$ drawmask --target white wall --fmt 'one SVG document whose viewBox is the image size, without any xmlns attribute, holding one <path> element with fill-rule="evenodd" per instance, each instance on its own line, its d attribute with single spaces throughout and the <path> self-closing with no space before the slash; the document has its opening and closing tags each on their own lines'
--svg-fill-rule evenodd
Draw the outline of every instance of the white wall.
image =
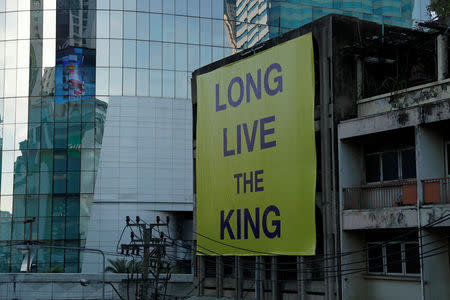
<svg viewBox="0 0 450 300">
<path fill-rule="evenodd" d="M 359 299 L 374 300 L 417 300 L 421 299 L 420 286 L 420 280 L 413 280 L 409 281 L 403 280 L 393 280 L 391 278 L 387 280 L 381 279 L 366 279 L 367 283 L 367 297 L 362 297 Z M 440 298 L 443 299 L 448 299 L 446 298 Z"/>
<path fill-rule="evenodd" d="M 193 171 L 192 148 L 192 107 L 189 100 L 135 97 L 110 97 L 108 107 L 95 190 L 87 236 L 86 247 L 115 252 L 120 235 L 125 224 L 125 217 L 129 216 L 134 219 L 137 215 L 147 222 L 156 222 L 157 215 L 165 219 L 166 212 L 185 211 L 193 211 Z M 98 272 L 101 268 L 99 255 L 85 254 L 82 272 Z M 130 237 L 128 232 L 126 238 Z"/>
</svg>

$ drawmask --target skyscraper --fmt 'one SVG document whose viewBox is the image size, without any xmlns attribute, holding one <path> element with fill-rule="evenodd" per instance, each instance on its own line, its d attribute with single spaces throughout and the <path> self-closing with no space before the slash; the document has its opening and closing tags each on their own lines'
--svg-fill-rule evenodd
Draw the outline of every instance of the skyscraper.
<svg viewBox="0 0 450 300">
<path fill-rule="evenodd" d="M 413 27 L 417 21 L 422 21 L 429 18 L 427 10 L 429 0 L 338 0 L 313 1 L 293 0 L 225 0 L 225 6 L 226 22 L 230 39 L 234 39 L 238 49 L 244 49 L 252 46 L 259 42 L 275 37 L 283 33 L 311 22 L 329 14 L 339 14 L 356 17 L 369 21 L 404 27 Z"/>
</svg>

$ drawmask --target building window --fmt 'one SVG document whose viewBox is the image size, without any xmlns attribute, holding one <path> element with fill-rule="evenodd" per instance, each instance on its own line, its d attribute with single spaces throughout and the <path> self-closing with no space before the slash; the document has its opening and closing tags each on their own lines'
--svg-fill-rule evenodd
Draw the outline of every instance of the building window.
<svg viewBox="0 0 450 300">
<path fill-rule="evenodd" d="M 369 274 L 386 275 L 416 275 L 420 273 L 419 252 L 419 244 L 416 242 L 391 242 L 387 243 L 377 242 L 373 242 L 366 244 L 368 245 L 367 258 L 367 270 Z"/>
<path fill-rule="evenodd" d="M 404 149 L 367 154 L 365 156 L 365 174 L 367 183 L 374 183 L 398 180 L 401 179 L 410 179 L 416 177 L 416 173 L 415 148 L 407 148 L 409 149 Z"/>
</svg>

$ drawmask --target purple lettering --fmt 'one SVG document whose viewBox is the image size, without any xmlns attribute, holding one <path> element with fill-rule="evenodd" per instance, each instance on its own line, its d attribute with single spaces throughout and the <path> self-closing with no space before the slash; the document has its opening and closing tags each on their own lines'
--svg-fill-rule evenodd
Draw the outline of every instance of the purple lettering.
<svg viewBox="0 0 450 300">
<path fill-rule="evenodd" d="M 241 125 L 239 125 L 241 124 L 237 125 L 237 154 L 241 154 Z M 244 125 L 246 125 L 245 123 Z"/>
<path fill-rule="evenodd" d="M 258 120 L 256 120 L 253 122 L 252 135 L 250 139 L 249 135 L 248 128 L 246 123 L 243 124 L 243 129 L 246 141 L 248 152 L 252 152 L 254 147 L 255 137 L 256 139 L 257 126 Z"/>
<path fill-rule="evenodd" d="M 283 88 L 283 84 L 282 77 L 281 75 L 274 78 L 274 83 L 277 83 L 277 87 L 275 89 L 271 89 L 269 85 L 269 78 L 271 71 L 275 69 L 276 71 L 281 72 L 282 70 L 281 66 L 277 63 L 272 63 L 267 69 L 265 73 L 264 80 L 264 84 L 265 90 L 268 95 L 273 96 L 277 94 L 278 92 L 282 92 Z"/>
<path fill-rule="evenodd" d="M 268 238 L 280 237 L 281 235 L 281 221 L 279 220 L 273 220 L 271 225 L 275 226 L 275 230 L 272 232 L 268 230 L 267 225 L 267 218 L 269 213 L 271 212 L 275 213 L 276 216 L 280 216 L 280 213 L 277 207 L 273 205 L 267 207 L 264 212 L 263 215 L 262 225 L 264 233 Z"/>
<path fill-rule="evenodd" d="M 252 77 L 251 73 L 247 73 L 246 78 L 246 90 L 247 102 L 250 102 L 250 86 L 251 86 L 257 99 L 261 99 L 261 91 L 262 93 L 261 84 L 261 69 L 258 69 L 257 72 L 257 86 L 255 83 Z"/>
<path fill-rule="evenodd" d="M 235 238 L 240 239 L 241 239 L 241 210 L 239 209 L 236 210 L 237 214 L 237 237 Z"/>
<path fill-rule="evenodd" d="M 262 175 L 264 172 L 263 170 L 259 170 L 255 171 L 255 192 L 264 191 L 264 187 L 262 186 L 258 186 L 258 183 L 262 183 L 263 182 L 263 178 L 258 178 L 258 175 Z"/>
<path fill-rule="evenodd" d="M 224 157 L 229 156 L 235 155 L 235 151 L 233 148 L 232 150 L 228 150 L 227 132 L 227 128 L 224 128 L 223 131 L 223 141 L 224 141 L 223 145 Z"/>
<path fill-rule="evenodd" d="M 229 86 L 228 87 L 228 100 L 229 104 L 233 107 L 236 107 L 240 105 L 243 99 L 244 93 L 244 85 L 243 80 L 239 77 L 234 77 L 230 82 Z M 240 94 L 238 99 L 235 102 L 232 98 L 232 88 L 234 83 L 238 83 L 239 85 L 239 90 Z"/>
<path fill-rule="evenodd" d="M 226 104 L 224 104 L 220 105 L 219 102 L 219 84 L 216 84 L 216 112 L 223 110 L 227 109 L 226 108 Z"/>
<path fill-rule="evenodd" d="M 255 222 L 252 221 L 251 215 L 248 209 L 244 209 L 244 239 L 248 239 L 248 234 L 249 224 L 251 228 L 254 236 L 254 237 L 258 239 L 259 237 L 260 232 L 259 227 L 259 208 L 255 208 Z"/>
<path fill-rule="evenodd" d="M 233 214 L 234 210 L 230 210 L 228 213 L 227 217 L 224 221 L 224 212 L 222 209 L 221 214 L 221 221 L 220 226 L 221 238 L 223 241 L 224 237 L 224 232 L 226 228 L 231 239 L 234 240 L 235 238 L 230 225 L 230 219 Z"/>
<path fill-rule="evenodd" d="M 240 178 L 242 177 L 242 173 L 237 173 L 239 174 L 234 174 L 234 178 L 236 178 L 237 190 L 237 194 L 241 193 L 240 192 L 239 186 L 240 182 Z"/>
<path fill-rule="evenodd" d="M 265 142 L 265 136 L 267 135 L 274 134 L 275 130 L 274 128 L 265 129 L 265 125 L 266 123 L 270 123 L 275 121 L 275 116 L 269 116 L 271 117 L 267 117 L 260 120 L 260 141 L 261 149 L 265 149 L 273 147 L 277 146 L 276 145 L 276 141 Z"/>
<path fill-rule="evenodd" d="M 247 191 L 247 185 L 250 185 L 250 192 L 253 192 L 253 172 L 250 172 L 250 177 L 248 180 L 246 174 L 248 173 L 244 173 L 244 178 L 243 182 L 244 188 L 244 193 L 248 192 Z"/>
</svg>

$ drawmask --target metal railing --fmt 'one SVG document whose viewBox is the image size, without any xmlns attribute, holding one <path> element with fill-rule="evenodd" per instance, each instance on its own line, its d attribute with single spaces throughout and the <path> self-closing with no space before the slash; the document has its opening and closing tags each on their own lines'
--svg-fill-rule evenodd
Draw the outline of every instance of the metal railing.
<svg viewBox="0 0 450 300">
<path fill-rule="evenodd" d="M 428 179 L 422 180 L 423 188 L 424 204 L 432 204 L 436 203 L 445 204 L 450 204 L 450 177 L 446 177 L 442 178 Z"/>
<path fill-rule="evenodd" d="M 409 180 L 407 181 L 402 181 L 353 187 L 348 187 L 343 189 L 344 203 L 344 210 L 353 209 L 371 209 L 393 207 L 408 205 L 415 205 L 417 202 L 417 184 L 415 180 Z"/>
</svg>

